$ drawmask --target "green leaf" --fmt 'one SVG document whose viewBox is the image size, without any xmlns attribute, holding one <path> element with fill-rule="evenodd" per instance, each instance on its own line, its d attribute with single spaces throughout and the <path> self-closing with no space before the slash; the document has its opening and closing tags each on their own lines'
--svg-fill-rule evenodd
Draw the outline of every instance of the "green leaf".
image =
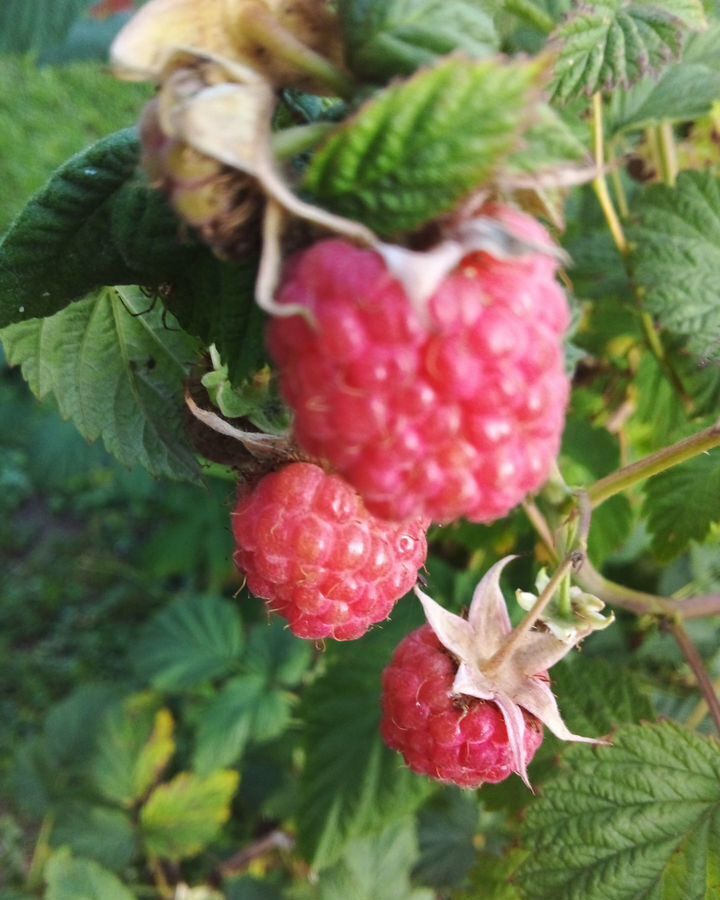
<svg viewBox="0 0 720 900">
<path fill-rule="evenodd" d="M 524 830 L 524 842 L 531 855 L 519 875 L 528 900 L 593 900 L 649 898 L 680 900 L 715 897 L 720 891 L 720 743 L 692 733 L 671 722 L 650 726 L 628 726 L 617 734 L 613 748 L 574 747 L 565 756 L 566 770 L 543 788 L 543 795 L 529 807 Z"/>
<path fill-rule="evenodd" d="M 226 684 L 200 716 L 195 751 L 193 757 L 193 767 L 201 776 L 236 762 L 241 755 L 249 739 L 267 740 L 281 733 L 288 724 L 290 716 L 290 698 L 269 688 L 263 676 L 252 674 L 233 679 Z"/>
<path fill-rule="evenodd" d="M 249 875 L 223 882 L 226 900 L 283 900 L 284 894 L 272 883 Z"/>
<path fill-rule="evenodd" d="M 312 658 L 312 646 L 308 641 L 295 637 L 282 621 L 272 617 L 266 624 L 256 624 L 251 632 L 244 664 L 248 670 L 262 675 L 269 683 L 292 687 L 300 681 L 310 665 Z"/>
<path fill-rule="evenodd" d="M 645 305 L 664 327 L 688 338 L 690 349 L 700 355 L 717 358 L 720 354 L 720 306 L 717 301 L 717 286 L 720 281 L 720 179 L 708 172 L 683 172 L 679 177 L 675 188 L 657 185 L 645 191 L 637 208 L 638 222 L 629 235 L 634 250 L 633 261 L 634 274 Z"/>
<path fill-rule="evenodd" d="M 319 203 L 336 212 L 361 221 L 384 236 L 412 230 L 453 208 L 458 202 L 490 176 L 528 122 L 527 109 L 539 71 L 538 63 L 503 63 L 496 60 L 471 63 L 464 59 L 452 58 L 380 93 L 337 129 L 315 155 L 306 172 L 305 187 Z"/>
<path fill-rule="evenodd" d="M 137 284 L 156 285 L 170 279 L 184 263 L 192 263 L 203 251 L 192 245 L 179 245 L 177 220 L 163 198 L 135 173 L 139 157 L 139 141 L 133 128 L 107 137 L 65 163 L 30 201 L 16 219 L 0 245 L 0 327 L 33 318 L 49 316 L 98 287 L 115 284 Z"/>
<path fill-rule="evenodd" d="M 147 312 L 148 300 L 135 288 L 105 289 L 46 318 L 27 321 L 5 328 L 0 334 L 9 363 L 22 366 L 23 375 L 39 400 L 53 394 L 63 417 L 70 418 L 88 441 L 101 437 L 108 451 L 127 466 L 142 465 L 155 475 L 198 481 L 199 468 L 184 435 L 182 416 L 183 379 L 196 353 L 195 342 L 186 335 L 163 326 L 160 309 Z"/>
<path fill-rule="evenodd" d="M 553 42 L 559 55 L 555 69 L 552 90 L 554 100 L 563 103 L 583 93 L 590 95 L 598 91 L 608 92 L 618 87 L 629 87 L 648 74 L 657 73 L 680 54 L 688 28 L 699 29 L 706 25 L 701 3 L 690 0 L 671 0 L 654 4 L 621 0 L 605 0 L 595 4 L 580 4 L 554 33 Z"/>
<path fill-rule="evenodd" d="M 572 485 L 587 486 L 620 466 L 620 452 L 617 438 L 603 428 L 593 426 L 584 420 L 571 416 L 566 423 L 561 454 L 561 469 L 567 481 Z M 598 566 L 619 547 L 629 535 L 633 520 L 632 512 L 628 499 L 619 495 L 612 498 L 593 513 L 588 548 L 591 557 Z"/>
<path fill-rule="evenodd" d="M 720 98 L 720 71 L 715 71 L 702 64 L 684 62 L 671 68 L 655 83 L 644 81 L 628 92 L 617 93 L 619 109 L 611 121 L 610 130 L 614 134 L 644 129 L 665 120 L 672 122 L 691 121 L 707 114 L 715 101 Z"/>
<path fill-rule="evenodd" d="M 55 45 L 61 44 L 76 21 L 96 0 L 4 0 L 0 7 L 0 53 L 19 53 L 38 52 Z"/>
<path fill-rule="evenodd" d="M 227 520 L 227 509 L 232 489 L 227 483 L 218 479 L 209 479 L 201 492 L 194 485 L 176 484 L 163 497 L 162 527 L 154 529 L 142 545 L 139 563 L 144 573 L 157 581 L 173 578 L 184 579 L 190 571 L 198 582 L 209 590 L 221 590 L 228 577 L 229 564 L 234 548 L 234 541 Z M 192 515 L 188 515 L 188 508 L 192 508 Z"/>
<path fill-rule="evenodd" d="M 82 767 L 95 751 L 97 735 L 103 716 L 117 700 L 117 691 L 108 686 L 82 685 L 60 703 L 52 707 L 46 718 L 44 726 L 45 742 L 48 750 L 57 764 L 74 767 Z"/>
<path fill-rule="evenodd" d="M 460 50 L 474 58 L 482 58 L 497 51 L 499 42 L 491 16 L 481 5 L 471 0 L 457 0 L 451 4 L 441 0 L 340 0 L 338 5 L 347 49 L 349 66 L 361 79 L 375 83 L 382 83 L 397 75 L 410 75 L 421 66 L 432 63 L 437 57 Z"/>
<path fill-rule="evenodd" d="M 139 694 L 131 697 L 107 714 L 99 733 L 97 749 L 92 768 L 95 785 L 104 797 L 123 806 L 130 807 L 145 794 L 154 783 L 173 755 L 175 747 L 173 736 L 174 722 L 168 709 L 158 709 L 158 700 L 150 694 Z"/>
<path fill-rule="evenodd" d="M 69 850 L 65 849 L 53 853 L 45 868 L 45 877 L 47 884 L 46 900 L 136 900 L 135 895 L 122 885 L 116 876 L 95 862 L 79 858 L 73 858 Z"/>
<path fill-rule="evenodd" d="M 412 820 L 391 824 L 378 834 L 353 841 L 348 847 L 341 862 L 321 875 L 317 892 L 318 900 L 336 900 L 340 898 L 351 898 L 355 900 L 432 900 L 434 893 L 429 890 L 412 888 L 409 878 L 410 869 L 417 856 L 417 845 Z"/>
<path fill-rule="evenodd" d="M 379 734 L 380 707 L 379 696 L 381 672 L 402 636 L 421 622 L 415 604 L 411 602 L 396 607 L 392 622 L 381 630 L 375 630 L 358 643 L 332 645 L 327 654 L 327 670 L 304 694 L 301 716 L 305 723 L 306 766 L 301 778 L 298 817 L 299 849 L 318 870 L 337 860 L 350 840 L 379 830 L 412 812 L 431 791 L 430 782 L 414 775 L 404 767 L 401 757 L 386 748 Z"/>
<path fill-rule="evenodd" d="M 456 887 L 463 883 L 476 858 L 475 840 L 479 823 L 479 809 L 477 797 L 474 792 L 447 789 L 431 799 L 421 810 L 418 823 L 419 858 L 413 870 L 413 880 L 437 888 Z"/>
<path fill-rule="evenodd" d="M 517 886 L 512 882 L 518 869 L 527 857 L 527 852 L 515 847 L 501 856 L 494 856 L 487 852 L 479 855 L 470 877 L 471 884 L 469 888 L 456 896 L 455 900 L 523 900 L 523 896 Z"/>
<path fill-rule="evenodd" d="M 592 736 L 607 735 L 620 725 L 637 723 L 654 718 L 652 706 L 633 673 L 605 660 L 584 658 L 560 664 L 552 670 L 552 684 L 564 719 L 569 728 L 575 733 Z"/>
<path fill-rule="evenodd" d="M 183 690 L 226 674 L 238 660 L 243 647 L 242 625 L 236 609 L 229 603 L 210 596 L 181 597 L 152 618 L 142 633 L 132 655 L 135 667 L 142 678 L 150 681 L 153 686 L 162 690 Z"/>
<path fill-rule="evenodd" d="M 534 173 L 545 168 L 555 167 L 564 163 L 584 161 L 588 158 L 586 130 L 582 123 L 574 122 L 572 124 L 561 116 L 559 112 L 541 102 L 534 111 L 534 121 L 523 137 L 522 147 L 510 155 L 506 164 L 507 169 L 512 172 Z"/>
<path fill-rule="evenodd" d="M 0 55 L 0 96 L 4 97 L 0 110 L 0 155 L 3 160 L 3 181 L 0 196 L 0 232 L 6 231 L 11 221 L 25 205 L 29 197 L 42 187 L 52 173 L 75 153 L 133 121 L 142 105 L 153 94 L 148 85 L 122 83 L 112 77 L 101 75 L 96 64 L 79 63 L 63 66 L 61 78 L 53 67 L 39 67 L 35 58 Z M 7 7 L 0 3 L 3 14 Z"/>
<path fill-rule="evenodd" d="M 646 483 L 644 511 L 649 529 L 653 536 L 652 549 L 661 561 L 669 561 L 685 550 L 691 540 L 702 541 L 708 533 L 712 524 L 720 521 L 720 450 L 715 449 L 660 474 Z"/>
<path fill-rule="evenodd" d="M 230 802 L 238 786 L 239 777 L 237 772 L 220 770 L 205 778 L 187 773 L 181 773 L 168 783 L 157 786 L 141 810 L 140 822 L 147 852 L 154 856 L 171 860 L 177 860 L 193 856 L 205 848 L 215 838 L 230 815 Z"/>
<path fill-rule="evenodd" d="M 71 850 L 79 856 L 94 860 L 107 868 L 120 873 L 131 863 L 137 852 L 135 833 L 134 828 L 127 814 L 120 810 L 73 801 L 64 803 L 59 809 L 51 835 L 50 843 L 54 847 L 69 846 Z"/>
<path fill-rule="evenodd" d="M 268 361 L 264 340 L 265 315 L 254 300 L 257 267 L 253 264 L 239 265 L 220 261 L 208 254 L 184 268 L 180 276 L 174 280 L 173 289 L 165 302 L 184 330 L 200 338 L 206 346 L 214 343 L 223 361 L 227 364 L 231 383 L 238 385 L 265 365 Z"/>
</svg>

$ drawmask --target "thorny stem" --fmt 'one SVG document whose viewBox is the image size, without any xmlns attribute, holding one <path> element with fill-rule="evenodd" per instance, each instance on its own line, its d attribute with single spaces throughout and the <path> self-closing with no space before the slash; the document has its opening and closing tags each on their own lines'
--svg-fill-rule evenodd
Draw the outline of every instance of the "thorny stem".
<svg viewBox="0 0 720 900">
<path fill-rule="evenodd" d="M 518 645 L 536 622 L 555 594 L 562 581 L 572 568 L 578 564 L 578 551 L 569 554 L 557 569 L 537 600 L 521 623 L 510 633 L 499 649 L 483 667 L 485 672 L 491 672 L 497 670 L 507 660 Z"/>
<path fill-rule="evenodd" d="M 354 86 L 352 80 L 326 58 L 308 47 L 281 25 L 262 3 L 250 3 L 242 12 L 239 25 L 242 29 L 244 37 L 254 41 L 268 51 L 274 59 L 287 63 L 299 72 L 304 73 L 320 82 L 340 97 L 347 99 L 354 94 Z"/>
<path fill-rule="evenodd" d="M 505 5 L 505 10 L 515 15 L 519 18 L 533 25 L 539 30 L 545 34 L 549 34 L 553 31 L 555 24 L 552 17 L 530 0 L 508 0 Z"/>
<path fill-rule="evenodd" d="M 594 508 L 616 494 L 621 492 L 639 482 L 680 464 L 712 449 L 720 446 L 720 420 L 712 426 L 692 436 L 654 453 L 638 461 L 620 469 L 596 482 L 588 488 L 587 493 Z"/>
<path fill-rule="evenodd" d="M 697 648 L 689 636 L 681 621 L 676 619 L 665 626 L 672 633 L 696 678 L 700 690 L 706 702 L 717 729 L 720 734 L 720 701 L 702 658 Z"/>
</svg>

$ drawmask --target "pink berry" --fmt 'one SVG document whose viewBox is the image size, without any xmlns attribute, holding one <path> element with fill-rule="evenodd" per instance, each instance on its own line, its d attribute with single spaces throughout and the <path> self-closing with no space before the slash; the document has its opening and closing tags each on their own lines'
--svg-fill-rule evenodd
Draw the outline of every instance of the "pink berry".
<svg viewBox="0 0 720 900">
<path fill-rule="evenodd" d="M 371 513 L 397 521 L 416 514 L 444 523 L 463 516 L 475 522 L 490 522 L 502 517 L 545 481 L 559 449 L 569 388 L 564 368 L 563 337 L 570 318 L 565 297 L 554 277 L 557 264 L 552 257 L 538 252 L 504 262 L 485 253 L 471 253 L 445 278 L 429 302 L 427 318 L 424 322 L 378 253 L 358 248 L 341 240 L 325 240 L 296 255 L 288 264 L 277 302 L 301 304 L 311 312 L 314 323 L 298 316 L 273 319 L 269 334 L 270 349 L 279 368 L 283 394 L 294 412 L 296 439 L 308 453 L 325 459 L 359 491 Z M 529 216 L 508 208 L 493 207 L 483 211 L 499 219 L 516 234 L 539 245 L 552 243 L 543 227 Z"/>
<path fill-rule="evenodd" d="M 372 625 L 387 618 L 395 604 L 416 583 L 417 573 L 426 560 L 426 521 L 417 519 L 393 525 L 368 514 L 359 495 L 345 481 L 313 464 L 297 462 L 263 477 L 250 493 L 240 496 L 232 520 L 236 547 L 234 561 L 246 577 L 249 591 L 267 601 L 269 609 L 288 619 L 292 631 L 299 637 L 313 639 L 332 637 L 340 641 L 360 638 Z"/>
<path fill-rule="evenodd" d="M 466 788 L 476 788 L 485 782 L 496 783 L 509 778 L 513 770 L 506 726 L 501 711 L 495 703 L 464 696 L 452 696 L 452 685 L 458 666 L 451 654 L 444 648 L 428 624 L 410 634 L 401 642 L 383 676 L 383 717 L 380 730 L 387 745 L 402 754 L 410 769 L 418 774 Z M 523 709 L 525 724 L 524 742 L 528 762 L 533 758 L 543 739 L 542 725 L 534 716 Z"/>
</svg>

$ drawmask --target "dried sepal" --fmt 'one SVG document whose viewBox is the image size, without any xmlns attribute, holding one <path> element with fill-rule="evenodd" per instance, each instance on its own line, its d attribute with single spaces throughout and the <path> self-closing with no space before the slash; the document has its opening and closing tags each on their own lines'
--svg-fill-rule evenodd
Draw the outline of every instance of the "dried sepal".
<svg viewBox="0 0 720 900">
<path fill-rule="evenodd" d="M 563 249 L 553 243 L 532 241 L 514 231 L 511 227 L 491 216 L 479 212 L 447 229 L 444 238 L 432 248 L 416 251 L 392 244 L 378 243 L 376 248 L 394 277 L 401 282 L 410 301 L 422 319 L 427 319 L 427 304 L 445 278 L 458 266 L 462 259 L 473 253 L 484 252 L 498 260 L 509 261 L 533 255 L 543 255 L 555 260 L 560 264 L 566 264 L 569 258 Z"/>
<path fill-rule="evenodd" d="M 133 17 L 116 38 L 111 49 L 111 62 L 116 76 L 129 80 L 161 80 L 171 59 L 178 49 L 210 54 L 250 66 L 275 87 L 291 87 L 323 93 L 326 86 L 323 74 L 323 65 L 338 67 L 342 65 L 342 40 L 337 17 L 323 0 L 298 0 L 290 4 L 282 0 L 150 0 Z"/>
<path fill-rule="evenodd" d="M 467 620 L 444 609 L 416 586 L 415 591 L 422 604 L 428 621 L 443 646 L 457 659 L 458 668 L 453 685 L 453 693 L 495 702 L 502 712 L 507 728 L 513 759 L 513 768 L 527 784 L 527 766 L 523 737 L 525 725 L 521 709 L 527 710 L 562 740 L 601 743 L 605 741 L 573 734 L 564 724 L 548 682 L 547 670 L 566 655 L 574 645 L 593 630 L 578 631 L 572 643 L 560 640 L 548 631 L 531 630 L 518 641 L 508 643 L 512 630 L 506 604 L 499 583 L 502 570 L 515 557 L 509 556 L 496 563 L 485 575 L 475 590 Z"/>
</svg>

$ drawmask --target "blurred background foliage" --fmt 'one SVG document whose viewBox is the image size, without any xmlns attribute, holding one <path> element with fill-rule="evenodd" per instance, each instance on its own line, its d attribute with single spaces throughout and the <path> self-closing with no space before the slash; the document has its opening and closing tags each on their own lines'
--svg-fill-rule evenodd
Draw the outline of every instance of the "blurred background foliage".
<svg viewBox="0 0 720 900">
<path fill-rule="evenodd" d="M 294 639 L 278 623 L 266 629 L 263 604 L 231 602 L 241 583 L 233 569 L 228 513 L 235 493 L 230 482 L 208 477 L 204 488 L 155 480 L 142 469 L 122 469 L 98 444 L 88 445 L 51 403 L 37 404 L 19 374 L 0 360 L 0 557 L 0 900 L 76 900 L 72 885 L 83 881 L 103 900 L 132 900 L 132 896 L 160 896 L 166 881 L 187 881 L 211 886 L 177 898 L 216 900 L 221 883 L 227 900 L 329 899 L 424 900 L 434 896 L 515 898 L 506 878 L 522 863 L 524 850 L 498 856 L 514 838 L 527 796 L 516 778 L 481 797 L 431 787 L 378 748 L 376 713 L 379 672 L 392 647 L 417 621 L 416 607 L 402 602 L 390 626 L 375 631 L 360 646 L 316 648 Z M 110 40 L 129 15 L 128 1 L 36 0 L 36 19 L 21 11 L 25 0 L 4 0 L 0 12 L 0 234 L 57 166 L 96 139 L 133 123 L 150 88 L 113 81 L 103 62 Z M 585 307 L 576 338 L 581 358 L 561 464 L 570 482 L 601 477 L 624 460 L 628 444 L 653 450 L 684 426 L 663 419 L 651 360 L 641 357 L 633 317 L 612 299 L 624 286 L 597 280 L 597 254 L 608 256 L 607 273 L 622 273 L 590 197 L 579 191 L 568 211 L 567 245 L 575 258 L 574 285 L 580 298 L 611 297 L 601 310 Z M 567 721 L 576 730 L 602 733 L 610 703 L 615 722 L 650 718 L 654 713 L 699 720 L 697 696 L 672 639 L 622 613 L 617 627 L 594 637 L 583 656 L 611 658 L 617 671 L 597 660 L 573 672 L 572 660 L 557 670 L 557 688 L 567 701 Z M 620 582 L 664 594 L 720 591 L 717 527 L 704 546 L 695 544 L 668 565 L 660 565 L 639 519 L 641 494 L 605 505 L 595 520 L 591 541 L 592 557 Z M 531 588 L 534 538 L 521 513 L 488 528 L 461 524 L 434 531 L 429 577 L 439 602 L 461 609 L 481 570 L 507 552 L 529 553 L 515 568 L 523 587 Z M 692 634 L 715 676 L 720 674 L 717 627 L 697 622 Z M 621 429 L 607 431 L 608 410 L 633 391 L 640 399 Z M 320 865 L 320 882 L 307 880 L 307 862 L 292 853 L 286 823 L 300 828 L 303 855 Z M 558 745 L 548 737 L 531 773 L 537 784 L 553 766 Z M 207 811 L 206 822 L 180 828 L 198 804 Z M 619 665 L 627 669 L 621 697 L 612 695 Z M 375 828 L 368 827 L 373 809 L 385 804 Z M 306 740 L 314 747 L 315 761 L 303 755 Z M 643 396 L 653 396 L 653 411 L 643 408 Z M 231 773 L 243 770 L 238 791 Z M 232 820 L 219 831 L 232 802 Z M 61 6 L 73 13 L 54 19 Z"/>
</svg>

